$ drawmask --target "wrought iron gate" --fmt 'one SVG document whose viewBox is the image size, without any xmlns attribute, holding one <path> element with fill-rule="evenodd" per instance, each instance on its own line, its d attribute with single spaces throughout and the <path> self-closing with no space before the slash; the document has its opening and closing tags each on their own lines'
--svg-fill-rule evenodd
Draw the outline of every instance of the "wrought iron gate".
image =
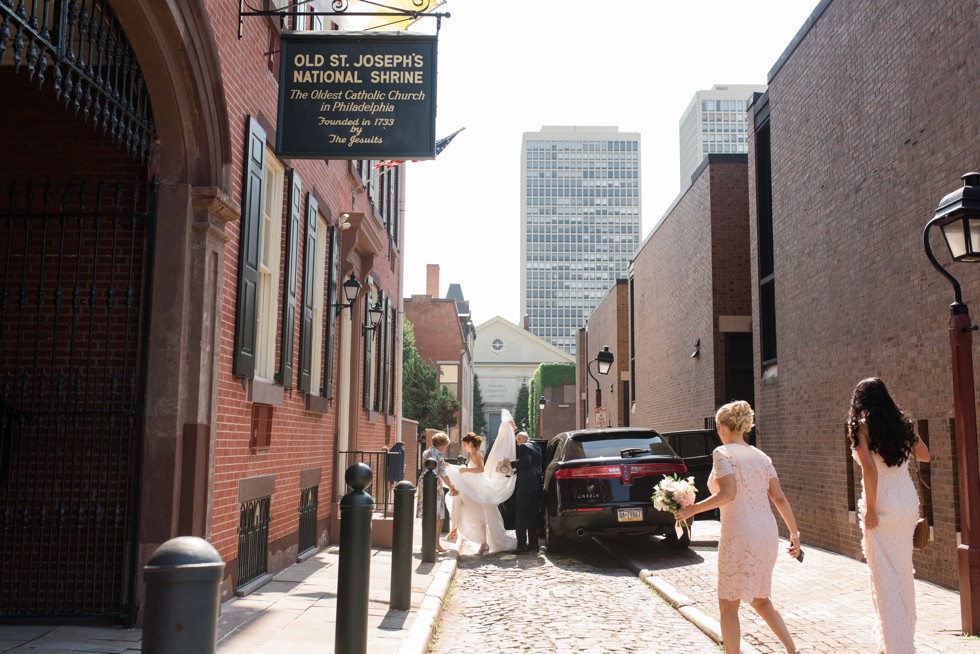
<svg viewBox="0 0 980 654">
<path fill-rule="evenodd" d="M 133 617 L 139 508 L 140 462 L 142 457 L 145 333 L 149 304 L 148 274 L 155 209 L 155 184 L 148 198 L 141 182 L 12 185 L 0 191 L 0 616 L 118 615 L 126 620 Z"/>
<path fill-rule="evenodd" d="M 298 554 L 302 555 L 310 550 L 317 549 L 317 524 L 318 496 L 318 486 L 311 486 L 301 490 L 301 496 L 299 508 Z"/>
</svg>

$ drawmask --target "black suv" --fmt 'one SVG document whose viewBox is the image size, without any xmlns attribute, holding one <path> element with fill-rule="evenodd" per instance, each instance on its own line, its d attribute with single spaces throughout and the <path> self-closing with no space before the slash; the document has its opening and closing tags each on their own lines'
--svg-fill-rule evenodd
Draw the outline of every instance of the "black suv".
<svg viewBox="0 0 980 654">
<path fill-rule="evenodd" d="M 673 514 L 655 510 L 651 500 L 654 487 L 666 475 L 689 476 L 689 470 L 680 456 L 670 446 L 666 436 L 647 428 L 606 428 L 574 431 L 559 434 L 550 441 L 544 455 L 545 466 L 543 499 L 545 542 L 550 552 L 559 552 L 565 549 L 571 539 L 603 534 L 663 534 L 671 546 L 686 547 L 690 544 L 689 533 L 676 537 Z M 709 472 L 711 463 L 709 451 L 707 459 Z"/>
</svg>

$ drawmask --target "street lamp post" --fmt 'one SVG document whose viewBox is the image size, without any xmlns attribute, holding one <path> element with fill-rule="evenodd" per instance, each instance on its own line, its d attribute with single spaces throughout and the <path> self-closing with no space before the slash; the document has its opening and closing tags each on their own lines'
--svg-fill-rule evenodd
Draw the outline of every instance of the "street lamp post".
<svg viewBox="0 0 980 654">
<path fill-rule="evenodd" d="M 544 396 L 541 396 L 539 400 L 538 407 L 539 407 L 537 431 L 537 437 L 542 439 L 543 429 L 543 412 L 548 401 Z"/>
<path fill-rule="evenodd" d="M 980 172 L 963 174 L 964 186 L 941 199 L 933 218 L 924 228 L 923 237 L 926 254 L 931 263 L 953 285 L 954 301 L 950 306 L 949 333 L 952 363 L 955 427 L 955 440 L 959 487 L 961 541 L 958 551 L 962 631 L 971 634 L 980 634 L 980 473 L 978 469 L 977 428 L 972 350 L 973 332 L 978 328 L 972 324 L 967 305 L 962 302 L 960 283 L 934 258 L 929 241 L 929 230 L 938 224 L 954 262 L 980 262 Z"/>
<path fill-rule="evenodd" d="M 610 351 L 608 346 L 604 346 L 603 350 L 598 353 L 596 357 L 588 362 L 587 369 L 589 376 L 591 376 L 596 385 L 595 409 L 600 409 L 602 405 L 601 402 L 601 388 L 598 380 L 592 372 L 591 367 L 592 362 L 596 362 L 599 374 L 604 375 L 608 374 L 614 361 L 614 355 Z"/>
</svg>

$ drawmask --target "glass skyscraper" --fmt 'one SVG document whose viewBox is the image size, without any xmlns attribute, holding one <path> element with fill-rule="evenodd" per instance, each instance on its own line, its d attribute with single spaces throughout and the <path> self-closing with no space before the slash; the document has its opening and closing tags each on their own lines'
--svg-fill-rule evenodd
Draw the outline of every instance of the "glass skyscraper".
<svg viewBox="0 0 980 654">
<path fill-rule="evenodd" d="M 617 127 L 567 127 L 545 126 L 538 132 L 524 133 L 521 157 L 521 314 L 526 317 L 529 331 L 571 354 L 575 354 L 576 334 L 592 311 L 618 278 L 626 278 L 628 265 L 640 243 L 641 217 L 640 180 L 640 138 L 638 133 L 620 133 Z"/>
<path fill-rule="evenodd" d="M 698 91 L 691 100 L 680 121 L 679 128 L 680 174 L 681 189 L 687 189 L 691 176 L 709 153 L 748 153 L 746 114 L 746 107 L 753 93 L 764 93 L 767 87 L 763 85 L 714 85 L 711 90 Z"/>
</svg>

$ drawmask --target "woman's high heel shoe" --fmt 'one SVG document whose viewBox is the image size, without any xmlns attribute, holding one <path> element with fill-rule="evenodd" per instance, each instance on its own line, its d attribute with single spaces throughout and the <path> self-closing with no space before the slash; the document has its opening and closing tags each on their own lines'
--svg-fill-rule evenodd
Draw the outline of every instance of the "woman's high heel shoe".
<svg viewBox="0 0 980 654">
<path fill-rule="evenodd" d="M 482 544 L 479 549 L 478 554 L 483 555 L 483 554 L 487 554 L 489 552 L 489 548 L 487 544 Z"/>
</svg>

